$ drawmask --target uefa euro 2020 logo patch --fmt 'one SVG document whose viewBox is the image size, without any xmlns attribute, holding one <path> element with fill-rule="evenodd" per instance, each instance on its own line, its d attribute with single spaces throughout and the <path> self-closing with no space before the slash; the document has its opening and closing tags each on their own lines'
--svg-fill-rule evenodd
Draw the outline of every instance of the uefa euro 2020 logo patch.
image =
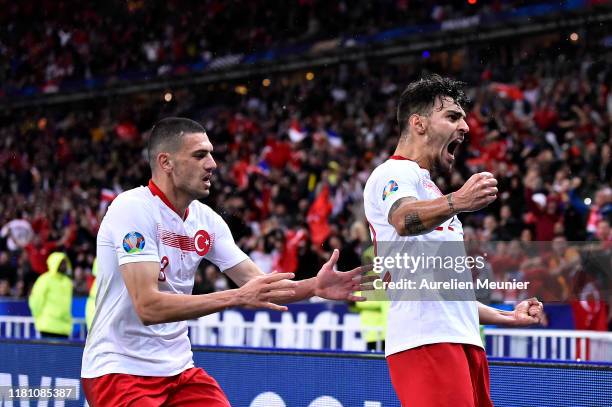
<svg viewBox="0 0 612 407">
<path fill-rule="evenodd" d="M 388 182 L 383 191 L 382 198 L 383 201 L 390 195 L 398 190 L 399 187 L 397 182 L 393 180 L 392 180 Z"/>
<path fill-rule="evenodd" d="M 126 252 L 132 254 L 141 252 L 144 248 L 145 244 L 145 240 L 142 234 L 138 232 L 133 231 L 126 234 L 123 240 L 123 247 Z"/>
</svg>

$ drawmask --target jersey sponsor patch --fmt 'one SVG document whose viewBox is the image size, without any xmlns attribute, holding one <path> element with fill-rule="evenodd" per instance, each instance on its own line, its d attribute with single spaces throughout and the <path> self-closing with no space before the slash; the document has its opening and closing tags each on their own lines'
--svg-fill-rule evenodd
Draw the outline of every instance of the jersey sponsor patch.
<svg viewBox="0 0 612 407">
<path fill-rule="evenodd" d="M 134 231 L 126 234 L 123 240 L 123 247 L 126 252 L 131 254 L 140 252 L 144 249 L 145 243 L 145 239 L 143 235 L 138 232 Z"/>
<path fill-rule="evenodd" d="M 397 182 L 393 180 L 392 180 L 388 182 L 383 191 L 382 198 L 383 201 L 390 195 L 397 191 L 399 187 Z"/>
</svg>

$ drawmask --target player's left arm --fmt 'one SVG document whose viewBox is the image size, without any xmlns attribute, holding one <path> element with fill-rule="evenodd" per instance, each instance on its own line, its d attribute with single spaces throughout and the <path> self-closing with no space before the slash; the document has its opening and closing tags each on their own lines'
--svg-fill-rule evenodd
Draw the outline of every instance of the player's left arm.
<svg viewBox="0 0 612 407">
<path fill-rule="evenodd" d="M 295 295 L 280 299 L 278 302 L 283 303 L 295 302 L 315 296 L 331 300 L 364 301 L 365 297 L 353 295 L 357 291 L 363 291 L 372 289 L 371 285 L 372 277 L 363 275 L 372 268 L 369 266 L 361 266 L 347 272 L 335 271 L 334 269 L 339 256 L 339 250 L 334 250 L 333 254 L 327 262 L 321 268 L 316 277 L 304 280 L 298 281 L 295 290 Z M 252 260 L 247 259 L 228 269 L 224 273 L 229 276 L 235 283 L 241 286 L 253 278 L 264 274 Z"/>
<path fill-rule="evenodd" d="M 516 327 L 527 326 L 537 324 L 543 321 L 543 304 L 534 297 L 523 301 L 518 304 L 513 311 L 506 311 L 497 309 L 478 302 L 478 311 L 480 324 L 487 325 L 503 325 Z"/>
</svg>

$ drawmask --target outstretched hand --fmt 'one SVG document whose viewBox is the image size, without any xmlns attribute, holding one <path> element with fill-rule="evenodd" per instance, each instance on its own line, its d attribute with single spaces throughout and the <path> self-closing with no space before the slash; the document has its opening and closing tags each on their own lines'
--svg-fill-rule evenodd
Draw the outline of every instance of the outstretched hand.
<svg viewBox="0 0 612 407">
<path fill-rule="evenodd" d="M 517 304 L 513 313 L 514 325 L 517 326 L 527 326 L 540 323 L 543 321 L 544 314 L 543 313 L 543 304 L 537 300 L 538 299 L 534 297 L 523 301 Z"/>
<path fill-rule="evenodd" d="M 358 291 L 367 291 L 373 289 L 372 283 L 377 276 L 365 276 L 364 274 L 373 269 L 371 265 L 358 267 L 350 271 L 344 272 L 334 270 L 339 257 L 339 250 L 335 249 L 330 258 L 322 267 L 318 273 L 316 278 L 315 295 L 330 300 L 343 300 L 356 302 L 359 301 L 365 301 L 366 297 L 353 295 Z"/>
<path fill-rule="evenodd" d="M 265 308 L 277 311 L 287 311 L 287 307 L 276 303 L 290 297 L 292 297 L 296 294 L 297 282 L 290 280 L 295 277 L 293 273 L 282 273 L 274 272 L 266 275 L 257 276 L 238 289 L 238 304 L 246 308 Z"/>
</svg>

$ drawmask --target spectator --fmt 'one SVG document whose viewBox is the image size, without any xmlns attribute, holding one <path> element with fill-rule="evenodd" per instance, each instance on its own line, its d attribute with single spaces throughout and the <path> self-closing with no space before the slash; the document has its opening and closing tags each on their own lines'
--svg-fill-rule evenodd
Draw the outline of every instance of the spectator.
<svg viewBox="0 0 612 407">
<path fill-rule="evenodd" d="M 0 237 L 6 238 L 6 244 L 9 251 L 13 253 L 20 251 L 29 243 L 33 236 L 33 229 L 24 213 L 21 218 L 14 219 L 4 225 L 0 231 Z"/>
<path fill-rule="evenodd" d="M 612 241 L 612 231 L 610 225 L 610 220 L 602 218 L 597 223 L 594 235 L 590 240 L 604 242 L 608 243 Z M 612 246 L 607 245 L 611 248 Z"/>
<path fill-rule="evenodd" d="M 503 240 L 499 229 L 497 220 L 494 215 L 488 215 L 484 218 L 483 225 L 483 230 L 481 234 L 481 238 L 486 241 L 496 241 Z"/>
<path fill-rule="evenodd" d="M 48 242 L 43 242 L 39 236 L 35 235 L 32 241 L 25 247 L 25 251 L 27 254 L 30 269 L 26 276 L 25 276 L 28 283 L 34 282 L 37 278 L 48 270 L 48 263 L 47 261 L 49 256 L 58 246 L 56 242 L 46 241 Z"/>
<path fill-rule="evenodd" d="M 0 297 L 10 297 L 11 295 L 11 286 L 10 282 L 6 279 L 0 279 Z"/>
<path fill-rule="evenodd" d="M 316 273 L 312 271 L 320 267 L 325 261 L 323 257 L 318 253 L 318 249 L 312 242 L 308 236 L 305 239 L 299 242 L 298 249 L 298 266 L 295 273 L 295 280 L 302 280 L 314 277 Z"/>
<path fill-rule="evenodd" d="M 52 252 L 47 259 L 47 271 L 36 280 L 29 298 L 29 306 L 35 321 L 36 328 L 44 338 L 68 338 L 72 332 L 72 299 L 73 285 L 72 280 L 69 276 L 72 271 L 72 266 L 66 254 L 61 252 Z"/>
<path fill-rule="evenodd" d="M 526 197 L 530 211 L 531 221 L 535 226 L 535 241 L 551 241 L 555 236 L 557 226 L 561 219 L 561 209 L 555 196 L 551 195 L 547 196 L 541 193 L 533 194 L 528 190 Z"/>
<path fill-rule="evenodd" d="M 194 287 L 192 293 L 194 295 L 199 295 L 211 293 L 215 291 L 214 287 L 212 282 L 207 279 L 204 274 L 204 270 L 211 264 L 207 263 L 205 267 L 201 267 L 205 264 L 201 264 L 196 271 L 194 278 Z"/>
<path fill-rule="evenodd" d="M 324 250 L 331 255 L 334 249 L 338 249 L 340 252 L 340 257 L 338 263 L 338 269 L 351 269 L 361 265 L 361 259 L 356 251 L 355 242 L 348 243 L 339 235 L 331 235 L 322 246 Z"/>
<path fill-rule="evenodd" d="M 599 221 L 603 219 L 610 221 L 612 217 L 612 188 L 609 187 L 605 187 L 598 190 L 595 195 L 594 203 L 589 213 L 587 224 L 587 231 L 590 233 L 596 233 Z"/>
<path fill-rule="evenodd" d="M 72 272 L 73 284 L 73 294 L 78 297 L 87 297 L 90 292 L 90 288 L 88 282 L 86 278 L 86 271 L 82 267 L 78 266 L 73 268 Z"/>
<path fill-rule="evenodd" d="M 24 280 L 18 280 L 13 289 L 12 296 L 16 299 L 22 299 L 27 296 L 26 295 L 26 286 Z"/>
<path fill-rule="evenodd" d="M 11 264 L 9 254 L 5 251 L 0 251 L 0 280 L 3 280 L 9 283 L 9 293 L 11 287 L 16 283 L 17 277 L 16 268 Z"/>
<path fill-rule="evenodd" d="M 568 195 L 569 204 L 577 211 L 586 218 L 586 231 L 590 238 L 596 231 L 597 225 L 600 219 L 606 219 L 611 220 L 612 216 L 612 189 L 608 186 L 601 188 L 596 191 L 594 200 L 591 206 L 584 202 L 579 194 L 578 190 L 582 184 L 582 180 L 579 178 L 574 178 L 571 183 Z"/>
<path fill-rule="evenodd" d="M 229 285 L 225 275 L 222 274 L 215 265 L 209 264 L 205 269 L 205 276 L 213 288 L 212 292 L 223 291 L 228 289 Z"/>
<path fill-rule="evenodd" d="M 510 205 L 504 204 L 500 209 L 500 218 L 499 225 L 498 229 L 500 233 L 500 240 L 511 240 L 519 237 L 522 227 L 522 223 L 518 219 L 514 217 Z"/>
<path fill-rule="evenodd" d="M 278 253 L 274 248 L 274 244 L 272 241 L 272 235 L 269 234 L 264 237 L 258 238 L 256 246 L 254 250 L 250 252 L 249 256 L 258 266 L 264 273 L 268 274 L 272 272 L 275 264 Z"/>
</svg>

